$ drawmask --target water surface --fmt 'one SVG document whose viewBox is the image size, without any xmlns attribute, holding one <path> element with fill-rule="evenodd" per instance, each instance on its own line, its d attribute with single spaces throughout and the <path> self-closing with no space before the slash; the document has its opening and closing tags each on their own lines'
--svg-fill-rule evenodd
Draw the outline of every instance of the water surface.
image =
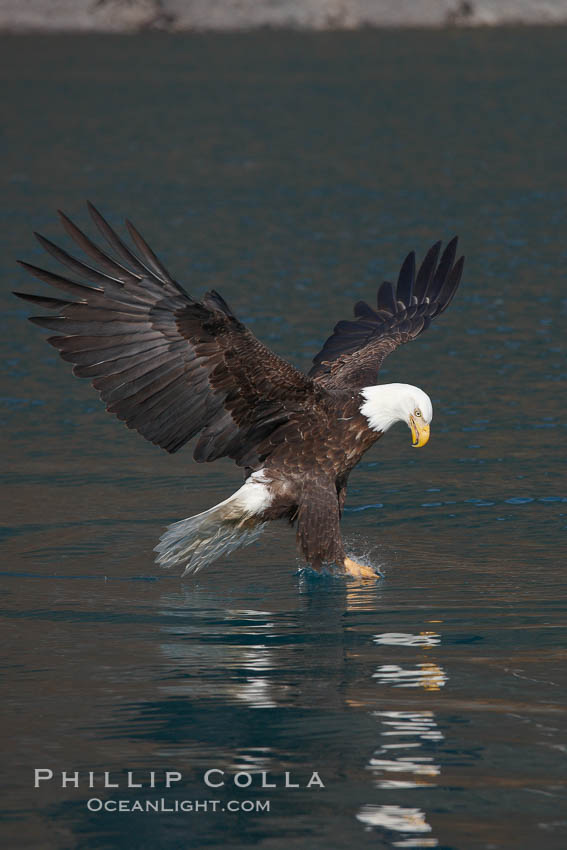
<svg viewBox="0 0 567 850">
<path fill-rule="evenodd" d="M 3 366 L 1 433 L 5 443 L 2 581 L 5 846 L 31 848 L 398 847 L 522 850 L 565 848 L 567 828 L 565 797 L 565 396 L 566 135 L 564 30 L 290 35 L 3 38 L 5 113 L 2 225 Z M 263 340 L 304 369 L 334 323 L 396 271 L 405 253 L 459 233 L 468 260 L 462 288 L 447 314 L 420 339 L 387 360 L 382 378 L 418 384 L 432 396 L 435 410 L 430 445 L 416 453 L 401 425 L 368 454 L 351 478 L 344 530 L 350 552 L 379 565 L 385 576 L 375 587 L 301 574 L 290 530 L 274 525 L 257 544 L 185 581 L 154 566 L 151 549 L 165 524 L 220 502 L 241 482 L 230 463 L 196 466 L 188 449 L 169 457 L 105 414 L 89 384 L 75 380 L 8 292 L 11 288 L 42 289 L 13 265 L 17 256 L 38 264 L 41 253 L 30 231 L 61 237 L 52 210 L 61 206 L 86 226 L 83 198 L 97 202 L 113 222 L 132 217 L 176 277 L 197 296 L 213 285 Z M 104 799 L 270 801 L 270 812 L 96 813 L 85 806 L 91 797 Z M 143 789 L 61 788 L 61 770 L 142 776 Z M 208 789 L 201 778 L 208 768 L 252 773 L 253 787 Z M 281 783 L 286 771 L 299 788 L 258 788 L 262 770 Z M 53 769 L 57 781 L 32 788 L 35 768 Z M 163 789 L 164 770 L 182 771 L 183 784 Z M 315 770 L 326 787 L 304 786 Z M 148 788 L 150 770 L 156 772 L 159 789 Z"/>
</svg>

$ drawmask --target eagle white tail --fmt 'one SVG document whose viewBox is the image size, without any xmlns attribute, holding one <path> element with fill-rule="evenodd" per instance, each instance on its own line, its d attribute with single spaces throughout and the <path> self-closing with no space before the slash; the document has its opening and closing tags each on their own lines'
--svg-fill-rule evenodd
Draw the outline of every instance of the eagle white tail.
<svg viewBox="0 0 567 850">
<path fill-rule="evenodd" d="M 252 474 L 243 486 L 230 497 L 224 501 L 204 512 L 172 524 L 165 531 L 155 549 L 158 554 L 157 561 L 164 569 L 179 564 L 185 564 L 183 576 L 195 573 L 204 566 L 231 552 L 240 547 L 250 544 L 260 536 L 265 524 L 258 517 L 269 506 L 272 497 L 268 486 L 269 482 L 261 470 Z"/>
</svg>

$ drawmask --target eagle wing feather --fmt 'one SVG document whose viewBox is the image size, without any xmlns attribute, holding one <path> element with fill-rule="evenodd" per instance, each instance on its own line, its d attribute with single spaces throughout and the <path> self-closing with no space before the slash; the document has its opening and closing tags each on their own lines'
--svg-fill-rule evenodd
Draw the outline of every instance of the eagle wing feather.
<svg viewBox="0 0 567 850">
<path fill-rule="evenodd" d="M 74 300 L 14 293 L 39 307 L 58 311 L 57 317 L 30 317 L 34 323 L 57 332 L 46 340 L 58 349 L 63 359 L 73 363 L 74 375 L 90 378 L 109 411 L 150 441 L 173 453 L 198 433 L 202 434 L 193 453 L 197 461 L 209 461 L 227 455 L 246 467 L 262 462 L 256 447 L 273 431 L 304 407 L 316 391 L 313 381 L 266 347 L 236 318 L 220 294 L 212 290 L 200 301 L 194 300 L 171 276 L 132 224 L 126 223 L 138 253 L 131 250 L 90 203 L 90 214 L 115 256 L 106 253 L 61 212 L 63 226 L 78 246 L 97 263 L 96 269 L 36 233 L 41 246 L 74 273 L 92 285 L 82 284 L 24 262 L 20 265 L 40 280 L 79 299 Z"/>
<path fill-rule="evenodd" d="M 456 236 L 448 244 L 438 262 L 441 245 L 438 241 L 429 250 L 416 274 L 415 253 L 410 252 L 402 265 L 396 286 L 386 281 L 378 289 L 376 310 L 360 300 L 354 307 L 355 321 L 339 321 L 321 350 L 315 357 L 309 375 L 320 385 L 328 390 L 349 389 L 375 384 L 378 371 L 384 359 L 402 344 L 414 339 L 427 328 L 433 319 L 448 307 L 459 285 L 464 265 L 464 256 L 455 262 L 458 241 Z"/>
</svg>

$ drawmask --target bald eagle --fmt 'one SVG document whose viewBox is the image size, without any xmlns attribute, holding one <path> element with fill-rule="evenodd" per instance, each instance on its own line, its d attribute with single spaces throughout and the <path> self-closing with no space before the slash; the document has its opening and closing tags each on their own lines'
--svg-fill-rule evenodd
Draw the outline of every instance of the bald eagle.
<svg viewBox="0 0 567 850">
<path fill-rule="evenodd" d="M 301 372 L 266 347 L 239 321 L 221 295 L 213 290 L 196 301 L 171 276 L 136 229 L 125 222 L 135 249 L 128 246 L 90 202 L 88 211 L 111 250 L 103 250 L 61 212 L 61 222 L 78 247 L 96 263 L 92 267 L 36 233 L 42 248 L 90 286 L 22 262 L 28 272 L 76 300 L 15 293 L 33 304 L 57 311 L 57 317 L 30 317 L 30 321 L 57 333 L 47 339 L 73 367 L 74 375 L 89 378 L 109 411 L 150 441 L 173 454 L 198 434 L 193 456 L 198 463 L 228 456 L 244 469 L 245 483 L 229 498 L 206 511 L 168 526 L 156 549 L 161 566 L 184 565 L 184 576 L 256 539 L 267 522 L 282 518 L 297 526 L 297 542 L 304 560 L 318 572 L 322 567 L 364 578 L 376 577 L 373 569 L 346 556 L 339 528 L 349 474 L 367 450 L 398 420 L 410 427 L 413 446 L 424 446 L 429 439 L 432 405 L 429 396 L 420 388 L 400 383 L 375 385 L 382 361 L 400 345 L 417 337 L 451 302 L 461 279 L 464 257 L 455 262 L 457 237 L 450 241 L 439 259 L 441 242 L 432 245 L 417 272 L 413 251 L 404 260 L 396 285 L 386 281 L 378 288 L 377 309 L 360 300 L 354 307 L 355 321 L 339 321 L 315 358 L 309 375 Z"/>
</svg>

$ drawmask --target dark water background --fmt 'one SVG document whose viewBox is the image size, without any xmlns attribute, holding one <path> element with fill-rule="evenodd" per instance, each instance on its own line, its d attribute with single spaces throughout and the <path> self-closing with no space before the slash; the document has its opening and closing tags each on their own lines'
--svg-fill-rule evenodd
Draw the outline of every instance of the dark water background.
<svg viewBox="0 0 567 850">
<path fill-rule="evenodd" d="M 565 30 L 299 35 L 2 38 L 4 113 L 2 220 L 2 439 L 5 444 L 2 576 L 4 848 L 364 848 L 423 847 L 518 850 L 567 847 L 565 680 L 565 540 L 567 521 L 564 327 L 565 317 L 567 135 Z M 369 453 L 352 477 L 344 529 L 351 553 L 369 557 L 386 575 L 376 586 L 299 576 L 292 533 L 284 527 L 271 528 L 259 543 L 185 581 L 154 566 L 151 550 L 164 525 L 221 501 L 241 482 L 230 463 L 196 466 L 188 450 L 169 457 L 105 414 L 89 384 L 77 381 L 25 318 L 28 311 L 7 294 L 12 287 L 42 290 L 13 264 L 16 257 L 41 261 L 31 230 L 61 238 L 52 210 L 61 206 L 86 226 L 83 198 L 96 201 L 113 222 L 131 216 L 173 272 L 196 295 L 214 285 L 262 339 L 304 369 L 334 322 L 397 270 L 405 252 L 460 233 L 467 263 L 462 289 L 448 312 L 426 335 L 388 360 L 382 378 L 418 384 L 434 398 L 432 442 L 416 453 L 406 429 L 399 425 Z M 169 791 L 62 789 L 56 781 L 33 790 L 33 768 L 123 772 L 180 769 L 185 783 Z M 89 814 L 85 801 L 93 795 L 105 799 L 270 799 L 271 813 Z M 210 767 L 267 771 L 279 781 L 287 769 L 302 784 L 319 770 L 325 789 L 206 789 L 201 774 Z"/>
</svg>

